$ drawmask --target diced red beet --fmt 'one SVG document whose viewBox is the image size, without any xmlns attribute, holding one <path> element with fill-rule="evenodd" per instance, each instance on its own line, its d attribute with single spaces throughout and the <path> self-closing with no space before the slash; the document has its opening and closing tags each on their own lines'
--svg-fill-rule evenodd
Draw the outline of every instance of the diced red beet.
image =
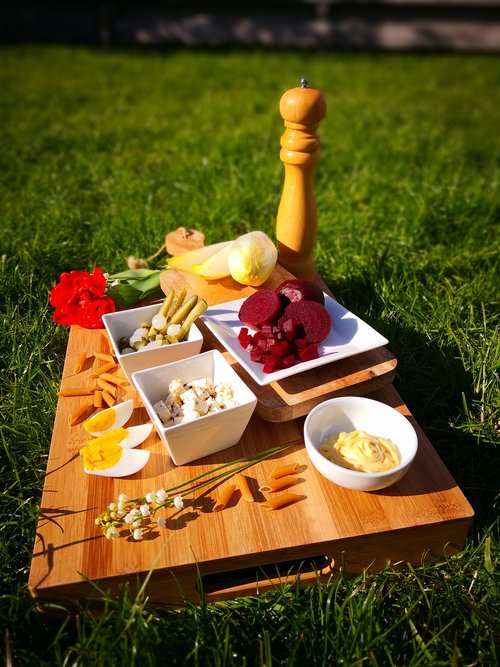
<svg viewBox="0 0 500 667">
<path fill-rule="evenodd" d="M 285 357 L 282 360 L 285 367 L 288 368 L 294 366 L 296 362 L 296 359 L 294 354 L 290 354 Z"/>
<path fill-rule="evenodd" d="M 264 359 L 265 353 L 262 349 L 257 347 L 257 348 L 252 349 L 249 354 L 250 358 L 250 360 L 254 362 L 263 363 Z"/>
<path fill-rule="evenodd" d="M 252 337 L 252 341 L 254 344 L 258 344 L 261 339 L 262 341 L 265 337 L 264 335 L 261 331 L 257 331 Z"/>
<path fill-rule="evenodd" d="M 280 358 L 269 355 L 266 359 L 263 368 L 263 373 L 272 373 L 285 367 L 284 366 L 283 362 Z"/>
<path fill-rule="evenodd" d="M 290 303 L 285 309 L 282 321 L 290 319 L 297 325 L 303 325 L 306 340 L 310 343 L 318 343 L 325 339 L 329 334 L 331 327 L 331 320 L 326 308 L 317 302 L 305 300 Z"/>
<path fill-rule="evenodd" d="M 290 279 L 292 280 L 287 280 L 280 284 L 276 290 L 285 306 L 289 303 L 306 300 L 314 301 L 324 305 L 324 294 L 320 287 L 313 283 L 300 279 Z"/>
<path fill-rule="evenodd" d="M 242 327 L 238 335 L 238 339 L 242 347 L 245 348 L 252 342 L 252 337 L 249 335 L 248 330 L 246 327 Z"/>
<path fill-rule="evenodd" d="M 265 337 L 269 338 L 274 336 L 273 331 L 273 326 L 270 324 L 263 324 L 260 330 Z"/>
<path fill-rule="evenodd" d="M 299 357 L 302 362 L 308 361 L 319 358 L 319 353 L 318 349 L 317 344 L 313 343 L 303 349 L 299 351 Z"/>
<path fill-rule="evenodd" d="M 259 340 L 257 344 L 260 349 L 266 351 L 270 351 L 272 347 L 276 344 L 276 342 L 274 338 L 263 338 Z"/>
<path fill-rule="evenodd" d="M 280 314 L 282 310 L 281 301 L 278 294 L 273 290 L 267 288 L 263 288 L 258 290 L 244 300 L 239 311 L 239 320 L 253 329 L 258 329 L 264 325 L 272 323 Z"/>
<path fill-rule="evenodd" d="M 297 350 L 301 350 L 305 348 L 308 344 L 308 342 L 303 338 L 298 338 L 294 340 L 295 349 L 296 348 Z"/>
<path fill-rule="evenodd" d="M 281 329 L 287 338 L 288 340 L 290 334 L 294 339 L 296 336 L 296 326 L 294 322 L 290 319 L 283 319 L 281 322 Z"/>
<path fill-rule="evenodd" d="M 289 343 L 286 341 L 279 341 L 273 345 L 270 349 L 271 354 L 276 357 L 283 358 L 289 354 L 290 354 L 291 350 Z"/>
</svg>

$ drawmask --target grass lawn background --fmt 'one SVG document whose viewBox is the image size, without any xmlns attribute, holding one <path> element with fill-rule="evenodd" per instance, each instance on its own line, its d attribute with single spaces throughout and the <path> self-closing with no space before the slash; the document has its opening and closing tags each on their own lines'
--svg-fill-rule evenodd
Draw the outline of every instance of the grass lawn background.
<svg viewBox="0 0 500 667">
<path fill-rule="evenodd" d="M 499 57 L 239 51 L 227 52 L 182 51 L 148 52 L 38 46 L 8 47 L 0 49 L 0 103 L 1 337 L 0 508 L 0 624 L 4 627 L 0 651 L 15 664 L 154 664 L 159 661 L 183 665 L 353 665 L 498 664 L 498 573 L 499 369 L 499 251 L 500 61 Z M 283 176 L 278 143 L 284 128 L 277 107 L 282 93 L 304 77 L 326 94 L 329 109 L 321 124 L 322 152 L 315 179 L 318 219 L 317 267 L 339 301 L 385 334 L 398 360 L 397 388 L 477 512 L 465 551 L 442 564 L 377 574 L 305 589 L 284 588 L 270 594 L 216 605 L 192 605 L 179 612 L 153 612 L 125 594 L 96 619 L 83 604 L 77 622 L 56 622 L 38 616 L 25 589 L 68 331 L 53 324 L 47 293 L 63 271 L 100 266 L 111 273 L 124 268 L 127 255 L 149 256 L 162 244 L 165 233 L 182 225 L 204 230 L 207 243 L 227 240 L 255 228 L 273 235 Z"/>
</svg>

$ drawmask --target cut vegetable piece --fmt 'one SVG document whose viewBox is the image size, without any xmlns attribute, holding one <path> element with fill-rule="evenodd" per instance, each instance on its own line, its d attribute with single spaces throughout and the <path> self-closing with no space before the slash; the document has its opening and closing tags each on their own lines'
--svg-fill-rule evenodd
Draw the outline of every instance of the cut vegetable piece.
<svg viewBox="0 0 500 667">
<path fill-rule="evenodd" d="M 269 277 L 276 266 L 278 254 L 275 246 L 273 242 L 264 232 L 258 231 L 252 231 L 240 237 L 233 242 L 228 255 L 228 265 L 232 278 L 238 282 L 245 285 L 258 286 L 262 285 Z"/>
<path fill-rule="evenodd" d="M 304 330 L 306 340 L 310 343 L 319 343 L 327 337 L 331 328 L 331 319 L 326 309 L 320 304 L 314 301 L 305 300 L 290 303 L 284 310 L 283 321 L 289 319 L 297 326 L 302 326 Z"/>
<path fill-rule="evenodd" d="M 316 343 L 312 343 L 303 349 L 299 351 L 298 355 L 301 362 L 310 361 L 319 358 L 319 353 L 318 348 Z"/>
<path fill-rule="evenodd" d="M 324 306 L 324 294 L 320 287 L 314 283 L 300 279 L 290 279 L 292 280 L 287 280 L 280 284 L 276 290 L 283 298 L 285 305 L 291 302 L 306 300 L 315 301 Z"/>
<path fill-rule="evenodd" d="M 263 373 L 272 373 L 285 367 L 283 361 L 279 358 L 271 355 L 267 355 L 263 368 Z"/>
<path fill-rule="evenodd" d="M 229 276 L 230 274 L 228 263 L 228 257 L 232 244 L 229 244 L 203 262 L 192 267 L 193 272 L 208 280 L 215 280 Z"/>
<path fill-rule="evenodd" d="M 264 288 L 251 295 L 243 302 L 239 311 L 239 320 L 253 329 L 258 329 L 265 324 L 269 324 L 278 317 L 282 309 L 281 302 L 278 294 L 273 290 Z"/>
<path fill-rule="evenodd" d="M 208 259 L 212 256 L 216 254 L 226 246 L 231 245 L 232 241 L 228 241 L 205 246 L 189 251 L 180 255 L 175 255 L 167 260 L 167 267 L 187 271 L 192 271 L 192 267 L 201 263 Z"/>
</svg>

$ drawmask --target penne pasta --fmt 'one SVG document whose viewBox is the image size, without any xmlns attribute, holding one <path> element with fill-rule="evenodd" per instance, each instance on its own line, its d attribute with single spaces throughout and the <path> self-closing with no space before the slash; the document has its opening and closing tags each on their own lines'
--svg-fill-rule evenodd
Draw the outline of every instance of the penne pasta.
<svg viewBox="0 0 500 667">
<path fill-rule="evenodd" d="M 128 381 L 127 381 L 122 378 L 118 376 L 116 376 L 110 373 L 105 372 L 100 375 L 101 379 L 105 380 L 114 384 L 118 386 L 123 386 L 124 384 L 128 384 Z"/>
<path fill-rule="evenodd" d="M 112 348 L 111 343 L 109 339 L 109 337 L 106 331 L 107 330 L 101 329 L 99 331 L 105 342 L 107 349 L 110 353 L 112 352 Z"/>
<path fill-rule="evenodd" d="M 252 493 L 249 487 L 247 479 L 241 474 L 235 474 L 235 480 L 237 485 L 241 493 L 243 499 L 248 502 L 254 502 L 254 498 Z"/>
<path fill-rule="evenodd" d="M 264 492 L 274 492 L 295 484 L 298 483 L 299 479 L 296 475 L 288 475 L 287 476 L 281 477 L 277 479 L 270 479 L 268 483 L 263 485 L 259 489 L 259 491 Z"/>
<path fill-rule="evenodd" d="M 114 357 L 110 354 L 98 352 L 95 352 L 94 355 L 95 358 L 101 361 L 113 363 L 116 363 Z"/>
<path fill-rule="evenodd" d="M 108 362 L 98 368 L 90 374 L 90 378 L 94 379 L 100 376 L 110 370 L 115 368 L 117 363 L 113 362 Z"/>
<path fill-rule="evenodd" d="M 107 391 L 115 398 L 116 398 L 116 393 L 117 389 L 116 385 L 112 384 L 109 382 L 99 377 L 97 380 L 97 383 L 100 388 Z"/>
<path fill-rule="evenodd" d="M 84 364 L 86 360 L 86 354 L 85 352 L 81 352 L 78 357 L 74 367 L 74 374 L 79 373 L 82 371 Z"/>
<path fill-rule="evenodd" d="M 236 488 L 236 484 L 229 484 L 221 491 L 213 508 L 214 513 L 215 512 L 223 510 L 228 504 L 230 501 Z"/>
<path fill-rule="evenodd" d="M 300 464 L 295 463 L 276 468 L 271 471 L 270 475 L 270 479 L 277 479 L 284 476 L 296 474 L 300 468 Z"/>
<path fill-rule="evenodd" d="M 94 393 L 94 401 L 93 403 L 95 408 L 101 408 L 102 406 L 103 400 L 102 395 L 103 391 L 99 390 Z"/>
<path fill-rule="evenodd" d="M 77 423 L 78 419 L 84 415 L 93 406 L 92 402 L 88 401 L 83 401 L 78 407 L 71 412 L 69 416 L 68 421 L 69 426 L 73 427 Z"/>
<path fill-rule="evenodd" d="M 259 506 L 267 510 L 274 510 L 279 509 L 285 506 L 296 502 L 304 497 L 293 493 L 288 492 L 281 495 L 271 499 L 266 500 L 265 502 L 259 503 Z"/>
<path fill-rule="evenodd" d="M 78 388 L 62 389 L 58 392 L 58 396 L 63 397 L 79 396 L 90 395 L 96 391 L 96 387 L 76 387 Z"/>
<path fill-rule="evenodd" d="M 110 407 L 111 407 L 115 404 L 116 400 L 115 399 L 108 391 L 104 390 L 103 389 L 102 396 L 102 397 L 105 403 Z"/>
</svg>

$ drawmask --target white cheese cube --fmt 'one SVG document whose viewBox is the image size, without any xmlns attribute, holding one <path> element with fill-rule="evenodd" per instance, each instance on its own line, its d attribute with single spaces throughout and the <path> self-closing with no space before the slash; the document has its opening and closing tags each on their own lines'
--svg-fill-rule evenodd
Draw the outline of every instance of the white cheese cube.
<svg viewBox="0 0 500 667">
<path fill-rule="evenodd" d="M 166 424 L 172 419 L 172 414 L 168 406 L 161 400 L 156 403 L 153 406 L 156 412 L 163 423 Z"/>
<path fill-rule="evenodd" d="M 175 396 L 180 396 L 183 392 L 184 394 L 185 388 L 183 383 L 180 379 L 176 379 L 169 383 L 169 392 Z"/>
</svg>

